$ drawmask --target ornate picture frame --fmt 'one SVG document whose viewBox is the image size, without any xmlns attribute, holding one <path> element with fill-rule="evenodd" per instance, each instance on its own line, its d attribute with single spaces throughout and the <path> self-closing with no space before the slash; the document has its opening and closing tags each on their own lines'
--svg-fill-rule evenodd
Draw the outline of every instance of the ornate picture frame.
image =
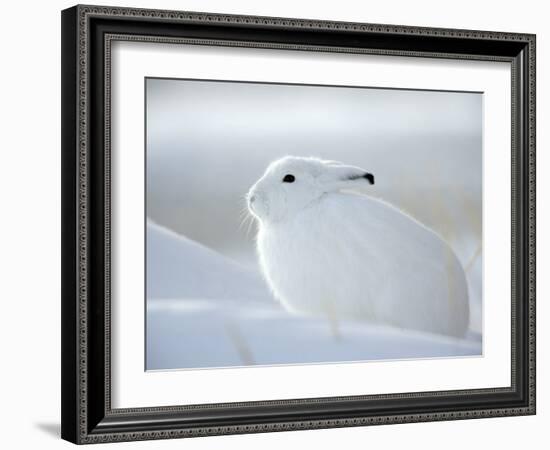
<svg viewBox="0 0 550 450">
<path fill-rule="evenodd" d="M 281 18 L 227 15 L 78 5 L 62 12 L 62 438 L 77 444 L 339 427 L 535 414 L 535 35 L 524 34 Z M 507 62 L 511 67 L 511 248 L 511 362 L 510 385 L 475 389 L 441 390 L 364 395 L 300 398 L 160 406 L 113 408 L 111 339 L 114 325 L 111 320 L 111 204 L 110 187 L 113 175 L 111 171 L 111 45 L 117 41 L 233 47 L 289 50 L 444 59 Z"/>
</svg>

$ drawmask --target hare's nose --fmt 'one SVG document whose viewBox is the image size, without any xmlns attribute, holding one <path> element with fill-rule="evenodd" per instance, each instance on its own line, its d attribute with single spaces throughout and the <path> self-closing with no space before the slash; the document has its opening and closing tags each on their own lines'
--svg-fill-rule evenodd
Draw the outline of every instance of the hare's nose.
<svg viewBox="0 0 550 450">
<path fill-rule="evenodd" d="M 257 196 L 253 195 L 249 198 L 249 202 L 251 203 L 254 203 L 256 201 L 256 197 Z"/>
</svg>

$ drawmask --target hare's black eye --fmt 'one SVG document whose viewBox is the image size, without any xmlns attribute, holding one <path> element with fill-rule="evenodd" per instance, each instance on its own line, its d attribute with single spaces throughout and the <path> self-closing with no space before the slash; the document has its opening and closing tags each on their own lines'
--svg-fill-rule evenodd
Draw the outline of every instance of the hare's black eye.
<svg viewBox="0 0 550 450">
<path fill-rule="evenodd" d="M 285 175 L 282 181 L 288 183 L 293 183 L 295 180 L 295 176 L 291 174 L 286 174 L 288 175 Z"/>
</svg>

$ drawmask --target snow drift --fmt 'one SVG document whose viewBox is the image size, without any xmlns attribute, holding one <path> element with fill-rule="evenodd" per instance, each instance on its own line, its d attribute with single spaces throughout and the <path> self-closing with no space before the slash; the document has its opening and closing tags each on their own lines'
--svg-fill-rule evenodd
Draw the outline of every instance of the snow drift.
<svg viewBox="0 0 550 450">
<path fill-rule="evenodd" d="M 472 356 L 481 355 L 482 347 L 480 335 L 472 332 L 467 340 L 353 321 L 331 322 L 323 319 L 297 316 L 287 313 L 272 297 L 259 274 L 242 267 L 212 250 L 148 221 L 147 228 L 147 265 L 146 369 L 154 370 L 264 365 L 275 365 L 396 359 Z"/>
<path fill-rule="evenodd" d="M 147 299 L 171 298 L 184 299 L 188 298 L 215 299 L 266 300 L 271 298 L 269 292 L 260 275 L 237 264 L 227 258 L 196 242 L 192 241 L 148 220 L 147 225 Z"/>
</svg>

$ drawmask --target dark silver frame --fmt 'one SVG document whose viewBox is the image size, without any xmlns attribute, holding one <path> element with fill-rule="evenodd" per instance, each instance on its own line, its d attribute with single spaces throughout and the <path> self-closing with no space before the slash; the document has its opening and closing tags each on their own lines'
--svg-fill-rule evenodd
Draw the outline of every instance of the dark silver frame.
<svg viewBox="0 0 550 450">
<path fill-rule="evenodd" d="M 351 426 L 535 414 L 535 35 L 523 34 L 277 18 L 89 6 L 76 6 L 62 12 L 62 437 L 77 444 L 88 443 Z M 120 409 L 111 408 L 110 299 L 110 92 L 111 43 L 116 40 L 262 48 L 345 53 L 354 53 L 510 62 L 512 69 L 512 168 L 511 213 L 512 235 L 512 339 L 510 346 L 512 361 L 511 386 L 484 389 L 445 391 L 200 405 Z"/>
</svg>

